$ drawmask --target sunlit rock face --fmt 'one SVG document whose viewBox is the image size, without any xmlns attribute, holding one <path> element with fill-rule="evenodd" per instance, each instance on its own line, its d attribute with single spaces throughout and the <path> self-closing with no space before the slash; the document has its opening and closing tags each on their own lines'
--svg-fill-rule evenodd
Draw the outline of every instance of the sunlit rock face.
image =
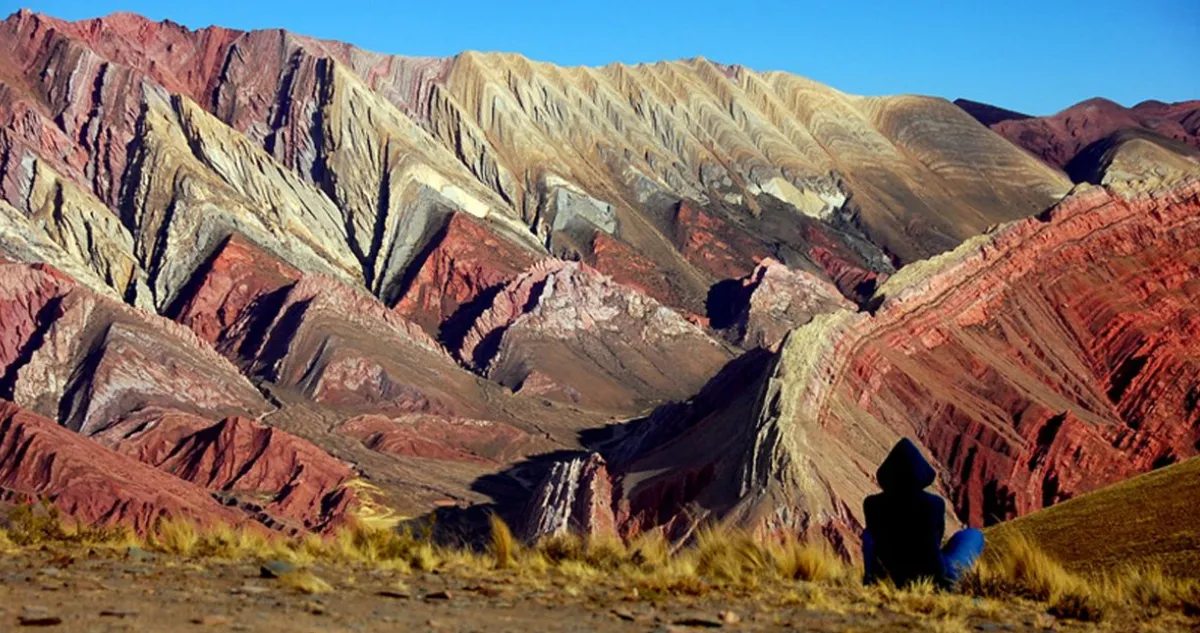
<svg viewBox="0 0 1200 633">
<path fill-rule="evenodd" d="M 852 554 L 875 464 L 900 434 L 917 438 L 938 466 L 959 520 L 982 524 L 1031 510 L 1195 452 L 1192 314 L 1197 167 L 1194 104 L 1143 104 L 1125 111 L 1097 101 L 1044 120 L 922 97 L 857 97 L 787 73 L 764 73 L 703 60 L 566 69 L 512 55 L 467 53 L 443 59 L 389 56 L 281 31 L 197 30 L 127 14 L 71 23 L 21 10 L 0 23 L 0 393 L 5 447 L 37 436 L 31 451 L 4 452 L 0 498 L 46 495 L 76 517 L 146 527 L 165 514 L 250 523 L 290 532 L 330 530 L 363 508 L 387 507 L 399 515 L 497 510 L 530 539 L 570 530 L 625 536 L 656 529 L 682 541 L 706 520 L 820 536 Z M 1099 185 L 1069 194 L 1073 181 Z"/>
<path fill-rule="evenodd" d="M 873 471 L 899 436 L 920 440 L 940 472 L 940 485 L 961 521 L 977 526 L 995 523 L 1194 455 L 1200 450 L 1200 421 L 1193 404 L 1200 387 L 1200 352 L 1194 338 L 1200 257 L 1200 180 L 1172 190 L 1134 191 L 1086 187 L 1039 217 L 1011 223 L 973 239 L 948 254 L 901 270 L 878 290 L 871 312 L 845 309 L 816 316 L 787 335 L 778 354 L 739 359 L 743 366 L 718 376 L 694 400 L 660 410 L 601 445 L 615 497 L 606 500 L 626 534 L 657 526 L 679 535 L 702 515 L 749 524 L 760 530 L 812 531 L 842 545 L 862 525 L 861 500 L 874 489 Z"/>
</svg>

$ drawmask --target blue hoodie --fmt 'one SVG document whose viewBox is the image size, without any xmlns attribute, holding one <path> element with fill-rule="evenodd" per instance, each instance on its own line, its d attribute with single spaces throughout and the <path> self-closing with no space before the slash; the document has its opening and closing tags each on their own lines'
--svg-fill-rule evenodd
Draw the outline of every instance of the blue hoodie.
<svg viewBox="0 0 1200 633">
<path fill-rule="evenodd" d="M 945 503 L 942 498 L 923 490 L 934 483 L 936 473 L 915 445 L 909 439 L 902 439 L 893 449 L 877 471 L 877 481 L 884 492 L 868 497 L 864 502 L 864 512 L 875 555 L 875 561 L 866 561 L 867 581 L 881 580 L 878 576 L 890 577 L 897 586 L 902 586 L 922 578 L 929 578 L 939 583 L 945 583 L 947 576 L 941 548 L 945 529 Z"/>
</svg>

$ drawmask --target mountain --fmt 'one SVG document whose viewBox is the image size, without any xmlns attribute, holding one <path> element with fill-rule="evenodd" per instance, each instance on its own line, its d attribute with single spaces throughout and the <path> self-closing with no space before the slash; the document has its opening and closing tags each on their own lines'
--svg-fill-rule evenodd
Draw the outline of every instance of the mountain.
<svg viewBox="0 0 1200 633">
<path fill-rule="evenodd" d="M 859 97 L 799 77 L 700 60 L 566 69 L 512 55 L 469 53 L 440 59 L 390 56 L 281 31 L 194 30 L 125 13 L 73 23 L 21 10 L 0 23 L 0 395 L 6 403 L 0 446 L 22 447 L 30 436 L 52 438 L 3 455 L 0 500 L 46 496 L 83 519 L 148 527 L 161 515 L 249 521 L 286 532 L 332 530 L 360 507 L 384 505 L 405 517 L 437 512 L 442 526 L 497 510 L 530 537 L 578 527 L 630 535 L 657 528 L 683 540 L 704 520 L 813 532 L 852 553 L 875 464 L 900 434 L 917 438 L 938 466 L 958 520 L 981 525 L 1023 514 L 1196 453 L 1194 316 L 1199 169 L 1188 147 L 1117 125 L 1059 165 L 1006 139 L 1000 126 L 1041 120 L 919 96 Z M 166 497 L 137 482 L 167 478 Z"/>
<path fill-rule="evenodd" d="M 1034 117 L 963 99 L 956 100 L 955 104 L 1004 137 L 1051 165 L 1072 173 L 1070 164 L 1085 151 L 1097 144 L 1113 144 L 1108 138 L 1119 132 L 1136 133 L 1142 138 L 1152 138 L 1175 147 L 1184 146 L 1200 150 L 1200 99 L 1170 104 L 1157 101 L 1145 101 L 1129 109 L 1101 97 L 1079 103 L 1051 116 Z M 1086 176 L 1076 178 L 1077 182 L 1086 181 Z"/>
</svg>

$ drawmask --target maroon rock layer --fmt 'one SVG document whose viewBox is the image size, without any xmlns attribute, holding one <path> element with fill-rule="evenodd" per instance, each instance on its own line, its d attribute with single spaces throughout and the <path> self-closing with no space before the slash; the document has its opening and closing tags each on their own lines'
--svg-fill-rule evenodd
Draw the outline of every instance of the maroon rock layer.
<svg viewBox="0 0 1200 633">
<path fill-rule="evenodd" d="M 151 411 L 124 420 L 99 439 L 121 453 L 129 455 L 183 480 L 193 483 L 220 495 L 227 505 L 235 505 L 269 527 L 294 530 L 321 530 L 342 517 L 356 496 L 343 485 L 354 477 L 351 469 L 313 444 L 282 431 L 242 418 L 229 418 L 214 425 L 206 420 L 170 412 Z"/>
<path fill-rule="evenodd" d="M 1051 116 L 1035 117 L 1010 112 L 997 114 L 995 107 L 959 99 L 956 104 L 1001 135 L 1052 165 L 1065 170 L 1078 154 L 1090 145 L 1122 130 L 1144 130 L 1165 138 L 1177 140 L 1200 150 L 1200 101 L 1188 101 L 1171 104 L 1148 100 L 1129 109 L 1106 99 L 1095 98 L 1082 102 Z"/>
<path fill-rule="evenodd" d="M 237 513 L 220 505 L 202 488 L 176 478 L 102 446 L 47 419 L 23 410 L 8 401 L 0 401 L 0 497 L 7 501 L 26 501 L 42 498 L 50 500 L 68 516 L 93 524 L 126 524 L 142 532 L 150 528 L 162 517 L 188 518 L 204 522 L 220 521 L 235 523 L 242 521 Z"/>
</svg>

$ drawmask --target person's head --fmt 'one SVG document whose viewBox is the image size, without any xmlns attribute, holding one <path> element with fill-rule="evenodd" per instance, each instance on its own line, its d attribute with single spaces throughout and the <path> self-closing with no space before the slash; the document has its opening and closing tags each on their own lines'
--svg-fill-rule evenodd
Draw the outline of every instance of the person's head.
<svg viewBox="0 0 1200 633">
<path fill-rule="evenodd" d="M 907 438 L 903 438 L 894 446 L 877 471 L 877 480 L 881 488 L 886 492 L 901 492 L 922 490 L 935 482 L 936 472 L 926 460 L 915 444 Z"/>
</svg>

